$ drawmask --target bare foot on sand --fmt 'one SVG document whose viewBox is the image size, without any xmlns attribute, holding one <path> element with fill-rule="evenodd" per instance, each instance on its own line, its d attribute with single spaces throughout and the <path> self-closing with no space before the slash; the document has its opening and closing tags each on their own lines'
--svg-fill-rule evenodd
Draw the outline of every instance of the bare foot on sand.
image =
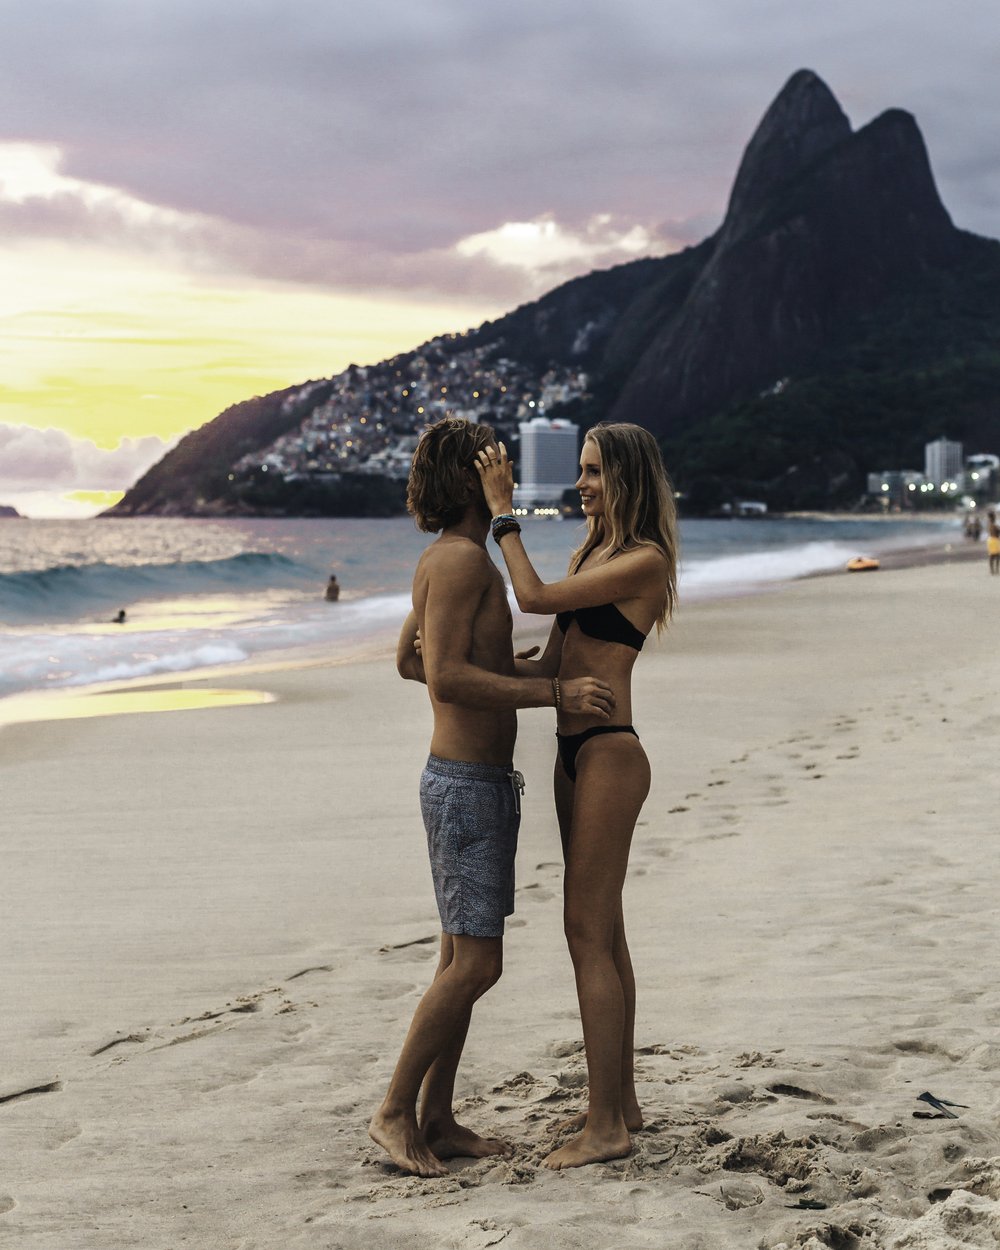
<svg viewBox="0 0 1000 1250">
<path fill-rule="evenodd" d="M 574 1130 L 580 1133 L 587 1125 L 587 1112 L 585 1111 L 569 1118 L 558 1121 L 548 1126 L 547 1131 L 553 1134 L 560 1134 L 564 1132 Z M 631 1132 L 640 1131 L 644 1126 L 644 1121 L 641 1109 L 636 1105 L 625 1109 L 623 1115 L 626 1128 Z"/>
<path fill-rule="evenodd" d="M 631 1153 L 632 1144 L 627 1132 L 613 1133 L 605 1136 L 585 1130 L 566 1144 L 549 1154 L 543 1161 L 543 1166 L 555 1170 L 586 1165 L 624 1157 Z"/>
<path fill-rule="evenodd" d="M 442 1124 L 430 1122 L 423 1126 L 424 1137 L 427 1144 L 437 1158 L 469 1157 L 480 1158 L 496 1155 L 508 1155 L 512 1153 L 512 1145 L 500 1139 L 484 1138 L 453 1120 L 449 1123 Z"/>
<path fill-rule="evenodd" d="M 369 1137 L 387 1152 L 392 1162 L 405 1171 L 424 1177 L 442 1177 L 449 1174 L 448 1170 L 431 1151 L 412 1116 L 395 1116 L 387 1114 L 380 1108 L 373 1117 L 369 1126 Z"/>
</svg>

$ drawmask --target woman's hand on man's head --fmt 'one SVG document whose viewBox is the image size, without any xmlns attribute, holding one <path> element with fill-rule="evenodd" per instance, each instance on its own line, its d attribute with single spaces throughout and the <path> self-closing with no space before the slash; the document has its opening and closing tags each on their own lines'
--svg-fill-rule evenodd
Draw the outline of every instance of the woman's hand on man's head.
<svg viewBox="0 0 1000 1250">
<path fill-rule="evenodd" d="M 486 503 L 492 515 L 510 512 L 512 508 L 514 483 L 512 465 L 507 456 L 505 445 L 501 441 L 496 449 L 492 446 L 479 452 L 474 463 L 479 474 Z"/>
</svg>

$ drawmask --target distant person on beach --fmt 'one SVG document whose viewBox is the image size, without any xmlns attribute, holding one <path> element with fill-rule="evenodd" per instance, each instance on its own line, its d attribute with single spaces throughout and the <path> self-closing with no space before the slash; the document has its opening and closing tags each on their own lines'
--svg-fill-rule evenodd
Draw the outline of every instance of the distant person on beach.
<svg viewBox="0 0 1000 1250">
<path fill-rule="evenodd" d="M 988 561 L 990 574 L 995 575 L 1000 574 L 1000 527 L 997 522 L 995 510 L 990 509 L 987 514 L 987 547 Z"/>
<path fill-rule="evenodd" d="M 120 609 L 111 623 L 124 624 L 126 621 L 126 613 L 125 609 Z"/>
<path fill-rule="evenodd" d="M 523 779 L 513 766 L 517 708 L 561 705 L 579 717 L 606 722 L 615 708 L 610 685 L 581 674 L 561 683 L 541 674 L 536 664 L 513 657 L 512 622 L 503 579 L 485 550 L 491 522 L 474 466 L 477 453 L 498 450 L 491 427 L 447 417 L 424 432 L 415 451 L 408 486 L 408 507 L 421 531 L 440 534 L 419 558 L 413 582 L 412 608 L 400 635 L 396 664 L 403 677 L 426 681 L 434 717 L 430 754 L 420 782 L 420 800 L 442 930 L 439 961 L 434 980 L 418 1004 L 385 1098 L 370 1123 L 369 1134 L 401 1169 L 426 1177 L 447 1175 L 443 1158 L 508 1153 L 505 1142 L 483 1137 L 456 1122 L 452 1106 L 455 1080 L 474 1004 L 501 976 L 505 917 L 513 912 L 515 860 Z M 423 1084 L 419 1119 L 416 1104 Z"/>
<path fill-rule="evenodd" d="M 336 574 L 332 573 L 329 578 L 324 595 L 325 600 L 329 602 L 335 602 L 339 600 L 340 592 L 340 586 Z"/>
<path fill-rule="evenodd" d="M 579 490 L 588 533 L 570 560 L 567 578 L 544 584 L 528 560 L 512 510 L 513 476 L 503 445 L 478 452 L 477 461 L 494 528 L 521 611 L 557 615 L 544 652 L 536 663 L 543 674 L 555 674 L 563 689 L 581 672 L 596 673 L 616 691 L 611 717 L 597 716 L 557 700 L 557 757 L 554 768 L 555 800 L 565 860 L 564 924 L 577 984 L 588 1070 L 588 1111 L 557 1127 L 581 1130 L 543 1161 L 557 1170 L 625 1156 L 631 1151 L 630 1133 L 644 1124 L 634 1085 L 635 984 L 623 922 L 622 893 L 634 827 L 650 786 L 650 765 L 632 723 L 630 688 L 632 668 L 651 628 L 665 626 L 675 604 L 678 543 L 674 494 L 653 436 L 636 425 L 601 423 L 589 430 L 582 448 Z"/>
</svg>

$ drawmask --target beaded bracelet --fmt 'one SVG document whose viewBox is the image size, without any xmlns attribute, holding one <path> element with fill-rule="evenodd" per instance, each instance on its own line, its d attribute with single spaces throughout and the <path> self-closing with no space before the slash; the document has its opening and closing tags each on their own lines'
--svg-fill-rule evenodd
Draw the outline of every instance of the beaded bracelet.
<svg viewBox="0 0 1000 1250">
<path fill-rule="evenodd" d="M 492 535 L 495 541 L 499 544 L 500 540 L 506 535 L 510 533 L 521 533 L 521 528 L 517 521 L 512 519 L 510 520 L 502 519 L 492 523 L 491 528 Z"/>
<path fill-rule="evenodd" d="M 554 677 L 551 679 L 554 702 L 554 706 L 558 712 L 561 708 L 561 691 L 560 682 L 558 677 Z"/>
</svg>

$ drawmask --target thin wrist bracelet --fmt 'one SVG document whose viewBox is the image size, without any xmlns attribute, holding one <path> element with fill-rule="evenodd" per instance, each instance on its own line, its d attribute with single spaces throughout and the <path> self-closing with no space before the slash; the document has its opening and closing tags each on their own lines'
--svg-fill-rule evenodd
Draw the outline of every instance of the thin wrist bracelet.
<svg viewBox="0 0 1000 1250">
<path fill-rule="evenodd" d="M 561 692 L 559 679 L 556 676 L 551 679 L 554 702 L 555 710 L 561 710 Z"/>
<path fill-rule="evenodd" d="M 492 517 L 491 523 L 501 520 L 516 520 L 515 514 L 511 513 L 505 514 L 497 514 Z"/>
</svg>

